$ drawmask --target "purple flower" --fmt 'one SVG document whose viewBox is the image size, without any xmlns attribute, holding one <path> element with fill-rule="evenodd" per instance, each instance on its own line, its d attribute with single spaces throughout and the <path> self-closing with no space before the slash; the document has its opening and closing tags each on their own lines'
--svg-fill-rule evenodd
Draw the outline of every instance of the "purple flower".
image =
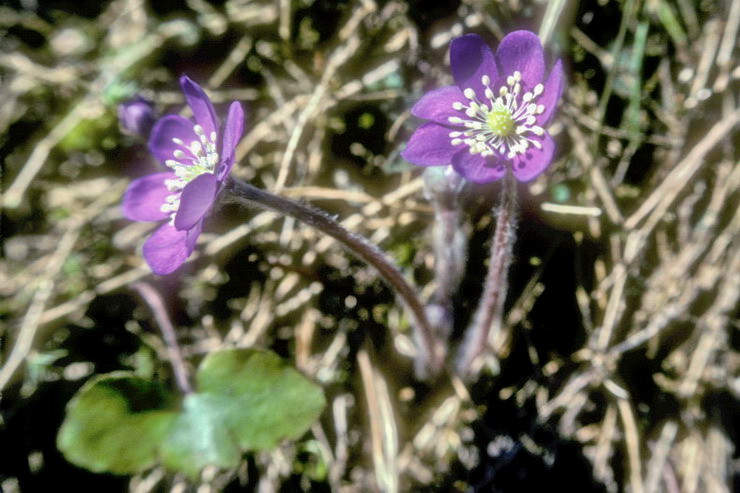
<svg viewBox="0 0 740 493">
<path fill-rule="evenodd" d="M 485 183 L 497 180 L 504 176 L 508 167 L 519 181 L 526 182 L 538 177 L 551 162 L 554 150 L 554 142 L 545 129 L 553 113 L 562 92 L 563 81 L 561 61 L 557 61 L 546 79 L 544 55 L 539 38 L 529 31 L 517 31 L 505 36 L 494 55 L 481 38 L 473 33 L 453 39 L 450 46 L 450 60 L 455 84 L 431 91 L 423 96 L 412 108 L 411 114 L 429 121 L 416 130 L 402 154 L 407 161 L 420 166 L 442 166 L 451 164 L 458 173 L 471 182 Z"/>
<path fill-rule="evenodd" d="M 145 176 L 132 182 L 124 195 L 123 212 L 127 218 L 136 221 L 152 221 L 169 220 L 156 230 L 143 246 L 143 255 L 153 272 L 161 275 L 171 273 L 181 266 L 192 252 L 206 216 L 222 188 L 234 163 L 236 146 L 243 133 L 244 115 L 241 105 L 236 101 L 231 103 L 225 125 L 220 130 L 213 106 L 202 88 L 184 75 L 180 78 L 180 85 L 193 114 L 193 120 L 177 115 L 168 115 L 160 119 L 154 126 L 149 141 L 149 150 L 170 170 Z"/>
<path fill-rule="evenodd" d="M 138 135 L 145 138 L 148 137 L 151 130 L 155 122 L 154 107 L 152 102 L 140 96 L 137 96 L 132 99 L 120 104 L 118 108 L 118 114 L 120 123 L 124 130 L 131 134 Z"/>
</svg>

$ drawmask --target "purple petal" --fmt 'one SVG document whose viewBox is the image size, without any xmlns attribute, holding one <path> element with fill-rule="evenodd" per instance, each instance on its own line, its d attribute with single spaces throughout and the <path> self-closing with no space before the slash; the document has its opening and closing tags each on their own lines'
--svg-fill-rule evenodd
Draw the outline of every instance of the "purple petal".
<svg viewBox="0 0 740 493">
<path fill-rule="evenodd" d="M 244 128 L 244 112 L 241 105 L 235 101 L 230 105 L 229 112 L 224 127 L 221 154 L 221 165 L 218 174 L 219 181 L 229 174 L 234 163 L 235 155 L 235 150 L 242 136 Z"/>
<path fill-rule="evenodd" d="M 456 85 L 452 85 L 433 90 L 427 93 L 412 107 L 411 112 L 414 116 L 432 121 L 440 124 L 449 125 L 448 117 L 461 117 L 461 112 L 453 109 L 452 105 L 456 102 L 468 103 L 461 90 Z"/>
<path fill-rule="evenodd" d="M 421 166 L 427 166 L 450 165 L 452 156 L 461 148 L 452 145 L 449 135 L 452 130 L 448 127 L 444 127 L 432 122 L 428 122 L 417 129 L 410 139 L 404 151 L 401 152 L 402 157 L 413 164 Z"/>
<path fill-rule="evenodd" d="M 133 181 L 129 186 L 124 195 L 123 199 L 122 208 L 124 216 L 130 220 L 146 222 L 151 221 L 159 221 L 169 217 L 169 213 L 161 212 L 160 207 L 165 203 L 166 197 L 173 193 L 165 187 L 165 180 L 175 178 L 174 173 L 168 172 L 163 172 L 144 176 Z"/>
<path fill-rule="evenodd" d="M 494 57 L 489 47 L 480 36 L 473 34 L 468 34 L 454 39 L 450 46 L 450 62 L 455 82 L 460 89 L 472 88 L 480 100 L 484 102 L 484 87 L 481 81 L 482 76 L 486 75 L 493 81 L 499 77 Z"/>
<path fill-rule="evenodd" d="M 555 109 L 562 94 L 563 88 L 563 73 L 561 60 L 558 60 L 553 67 L 544 85 L 544 91 L 542 95 L 536 99 L 536 103 L 543 105 L 545 109 L 543 113 L 537 117 L 537 124 L 544 127 L 549 121 Z"/>
<path fill-rule="evenodd" d="M 218 123 L 214 109 L 210 100 L 201 87 L 185 75 L 181 75 L 180 84 L 189 106 L 192 109 L 195 121 L 204 129 L 206 135 L 210 137 L 211 133 L 218 131 Z"/>
<path fill-rule="evenodd" d="M 168 223 L 159 227 L 144 244 L 143 249 L 143 256 L 154 273 L 160 275 L 166 275 L 178 269 L 185 261 L 192 251 L 186 244 L 186 231 L 179 231 Z"/>
<path fill-rule="evenodd" d="M 452 164 L 455 171 L 469 181 L 476 183 L 489 183 L 501 179 L 504 175 L 506 171 L 506 165 L 505 161 L 500 161 L 494 157 L 483 157 L 479 154 L 471 154 L 466 148 L 453 155 Z"/>
<path fill-rule="evenodd" d="M 504 77 L 511 75 L 516 71 L 521 72 L 523 81 L 527 87 L 531 89 L 542 81 L 545 67 L 544 54 L 540 39 L 532 32 L 521 30 L 510 33 L 502 40 L 496 52 L 496 59 Z"/>
<path fill-rule="evenodd" d="M 168 115 L 158 120 L 153 129 L 149 141 L 149 151 L 162 163 L 169 159 L 173 159 L 173 154 L 175 150 L 182 149 L 182 146 L 174 143 L 173 139 L 177 138 L 183 141 L 187 147 L 194 140 L 199 140 L 193 130 L 193 125 L 191 121 L 178 115 Z"/>
<path fill-rule="evenodd" d="M 177 230 L 188 230 L 195 226 L 195 224 L 201 220 L 208 211 L 213 203 L 217 189 L 218 183 L 216 176 L 210 173 L 204 173 L 196 178 L 185 186 L 180 197 L 180 204 L 175 217 L 174 225 Z"/>
<path fill-rule="evenodd" d="M 531 145 L 525 154 L 514 158 L 512 165 L 514 176 L 521 182 L 527 182 L 532 180 L 544 172 L 551 162 L 554 153 L 555 145 L 553 140 L 546 132 L 542 138 L 542 148 L 538 149 Z"/>
<path fill-rule="evenodd" d="M 203 220 L 199 220 L 191 229 L 187 230 L 186 239 L 186 244 L 189 255 L 193 251 L 196 244 L 198 238 L 201 233 L 203 225 Z"/>
</svg>

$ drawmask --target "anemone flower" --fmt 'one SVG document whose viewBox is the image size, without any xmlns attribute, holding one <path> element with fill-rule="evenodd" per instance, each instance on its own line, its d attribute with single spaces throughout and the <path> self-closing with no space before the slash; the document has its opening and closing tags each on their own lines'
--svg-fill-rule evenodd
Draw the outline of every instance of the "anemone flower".
<svg viewBox="0 0 740 493">
<path fill-rule="evenodd" d="M 202 88 L 185 75 L 180 78 L 180 85 L 193 115 L 192 120 L 176 115 L 167 115 L 157 121 L 152 130 L 149 141 L 149 150 L 161 163 L 168 167 L 168 171 L 147 175 L 132 182 L 125 193 L 122 206 L 125 217 L 135 221 L 167 221 L 154 231 L 143 246 L 143 255 L 154 273 L 162 275 L 171 273 L 180 267 L 190 255 L 201 232 L 204 220 L 222 189 L 234 163 L 236 146 L 243 133 L 244 115 L 241 105 L 236 101 L 231 103 L 225 124 L 220 128 L 213 106 Z"/>
<path fill-rule="evenodd" d="M 545 128 L 552 116 L 563 89 L 562 63 L 558 59 L 545 80 L 545 58 L 539 37 L 528 31 L 515 31 L 504 37 L 494 55 L 481 37 L 472 33 L 452 40 L 450 47 L 450 62 L 455 84 L 427 92 L 412 108 L 411 114 L 429 121 L 416 130 L 402 154 L 407 161 L 420 166 L 453 166 L 456 172 L 471 182 L 486 183 L 501 179 L 509 169 L 518 181 L 527 182 L 539 176 L 551 163 L 555 146 Z"/>
</svg>

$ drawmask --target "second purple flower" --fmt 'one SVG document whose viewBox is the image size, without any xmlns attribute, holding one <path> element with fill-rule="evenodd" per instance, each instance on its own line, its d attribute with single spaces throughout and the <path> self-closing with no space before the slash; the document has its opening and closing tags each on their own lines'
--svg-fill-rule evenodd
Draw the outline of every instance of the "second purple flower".
<svg viewBox="0 0 740 493">
<path fill-rule="evenodd" d="M 451 164 L 460 175 L 473 182 L 484 183 L 502 179 L 508 167 L 519 181 L 527 182 L 540 175 L 553 160 L 554 142 L 545 129 L 561 96 L 563 84 L 562 65 L 558 59 L 546 79 L 544 54 L 539 38 L 529 31 L 515 31 L 503 39 L 494 55 L 482 39 L 473 33 L 453 39 L 450 48 L 450 62 L 455 84 L 431 91 L 423 96 L 411 110 L 411 114 L 429 121 L 416 130 L 401 155 L 411 163 L 422 166 L 445 166 Z"/>
<path fill-rule="evenodd" d="M 243 133 L 244 115 L 241 105 L 236 101 L 231 104 L 225 124 L 221 128 L 210 100 L 200 86 L 184 75 L 180 79 L 180 85 L 193 115 L 192 120 L 178 115 L 168 115 L 162 118 L 154 125 L 149 141 L 149 148 L 153 155 L 171 170 L 144 176 L 132 182 L 124 195 L 123 212 L 127 218 L 136 221 L 167 221 L 158 228 L 144 244 L 143 255 L 154 273 L 162 275 L 171 273 L 181 266 L 192 252 L 202 229 L 204 219 L 213 205 L 233 166 L 235 158 L 235 149 Z"/>
</svg>

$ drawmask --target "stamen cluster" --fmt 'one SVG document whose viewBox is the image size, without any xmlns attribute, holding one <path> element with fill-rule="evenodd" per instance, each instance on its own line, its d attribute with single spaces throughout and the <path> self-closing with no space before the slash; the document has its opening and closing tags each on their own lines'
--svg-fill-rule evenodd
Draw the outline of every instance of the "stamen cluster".
<svg viewBox="0 0 740 493">
<path fill-rule="evenodd" d="M 193 125 L 193 130 L 198 139 L 191 141 L 188 146 L 181 138 L 172 138 L 172 142 L 181 148 L 173 152 L 174 159 L 165 160 L 165 165 L 173 170 L 176 178 L 165 180 L 165 185 L 169 191 L 177 192 L 166 197 L 165 202 L 160 208 L 161 212 L 169 213 L 173 225 L 180 202 L 180 195 L 185 186 L 200 175 L 207 173 L 213 174 L 219 162 L 219 154 L 217 148 L 217 135 L 215 131 L 208 136 L 200 125 Z"/>
<path fill-rule="evenodd" d="M 526 152 L 530 145 L 540 149 L 542 145 L 540 141 L 532 136 L 542 137 L 544 129 L 536 124 L 536 117 L 545 111 L 545 106 L 534 101 L 544 92 L 543 84 L 537 84 L 533 90 L 522 94 L 521 75 L 520 71 L 515 71 L 499 89 L 497 96 L 492 89 L 490 77 L 486 75 L 481 76 L 481 82 L 485 89 L 482 99 L 471 87 L 462 91 L 468 103 L 456 102 L 452 104 L 453 109 L 464 114 L 467 118 L 455 116 L 447 117 L 450 124 L 463 126 L 469 130 L 449 132 L 452 145 L 467 145 L 471 154 L 479 154 L 484 157 L 491 156 L 496 152 L 510 159 Z"/>
</svg>

